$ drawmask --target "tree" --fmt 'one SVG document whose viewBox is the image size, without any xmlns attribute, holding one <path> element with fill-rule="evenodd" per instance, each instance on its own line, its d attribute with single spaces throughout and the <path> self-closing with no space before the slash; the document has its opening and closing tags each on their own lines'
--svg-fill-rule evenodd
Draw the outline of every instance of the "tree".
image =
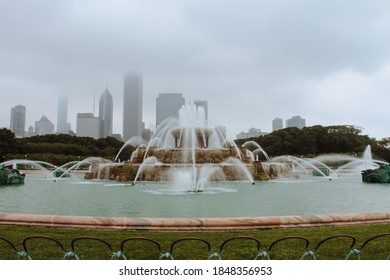
<svg viewBox="0 0 390 280">
<path fill-rule="evenodd" d="M 0 129 L 0 162 L 7 160 L 7 154 L 9 154 L 13 153 L 17 150 L 17 146 L 14 133 L 8 129 L 4 128 Z"/>
<path fill-rule="evenodd" d="M 367 135 L 361 135 L 361 129 L 355 126 L 343 125 L 331 126 L 325 127 L 318 125 L 317 126 L 307 127 L 300 129 L 294 127 L 275 131 L 267 135 L 252 139 L 257 142 L 270 156 L 290 155 L 301 156 L 310 156 L 329 153 L 361 153 L 369 143 L 374 147 L 376 142 L 374 139 L 370 139 Z M 243 143 L 250 139 L 240 139 L 237 143 Z"/>
<path fill-rule="evenodd" d="M 372 153 L 381 158 L 389 162 L 390 162 L 390 137 L 386 138 L 384 138 L 376 143 L 376 145 L 371 145 Z"/>
</svg>

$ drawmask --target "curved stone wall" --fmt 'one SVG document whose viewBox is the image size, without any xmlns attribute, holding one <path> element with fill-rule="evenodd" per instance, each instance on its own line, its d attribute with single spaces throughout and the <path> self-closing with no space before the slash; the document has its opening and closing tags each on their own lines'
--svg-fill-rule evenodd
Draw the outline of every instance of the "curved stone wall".
<svg viewBox="0 0 390 280">
<path fill-rule="evenodd" d="M 357 213 L 297 216 L 275 216 L 231 218 L 134 218 L 106 217 L 72 216 L 44 215 L 0 213 L 0 225 L 7 225 L 39 226 L 50 227 L 81 228 L 98 229 L 143 230 L 168 231 L 201 231 L 232 230 L 246 230 L 307 227 L 340 226 L 363 224 L 371 224 L 390 223 L 390 211 L 376 213 Z"/>
</svg>

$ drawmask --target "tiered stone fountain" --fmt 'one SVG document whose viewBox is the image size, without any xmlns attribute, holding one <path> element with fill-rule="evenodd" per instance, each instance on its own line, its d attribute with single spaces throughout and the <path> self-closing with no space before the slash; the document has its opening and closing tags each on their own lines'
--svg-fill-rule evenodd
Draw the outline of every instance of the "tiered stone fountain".
<svg viewBox="0 0 390 280">
<path fill-rule="evenodd" d="M 92 173 L 99 174 L 99 178 L 133 182 L 140 181 L 173 181 L 177 180 L 189 191 L 201 191 L 208 181 L 246 180 L 253 184 L 255 180 L 270 180 L 270 175 L 265 172 L 262 162 L 245 147 L 237 147 L 235 143 L 223 136 L 219 130 L 207 127 L 205 119 L 205 112 L 203 107 L 197 107 L 192 103 L 181 108 L 178 119 L 169 119 L 159 126 L 148 145 L 139 145 L 129 160 L 121 163 L 108 166 L 96 165 Z M 289 169 L 288 165 L 284 164 L 282 168 Z M 133 141 L 129 140 L 124 146 L 128 145 Z M 97 173 L 96 168 L 102 168 Z M 275 170 L 268 167 L 267 170 Z"/>
</svg>

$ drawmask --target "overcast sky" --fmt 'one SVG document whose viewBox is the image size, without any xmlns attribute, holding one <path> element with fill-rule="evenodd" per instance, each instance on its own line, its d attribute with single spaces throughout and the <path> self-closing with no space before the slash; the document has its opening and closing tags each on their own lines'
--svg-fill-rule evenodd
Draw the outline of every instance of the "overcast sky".
<svg viewBox="0 0 390 280">
<path fill-rule="evenodd" d="M 285 120 L 299 114 L 306 121 L 306 125 L 353 125 L 363 128 L 363 133 L 378 139 L 390 136 L 390 1 L 329 0 L 325 1 L 307 0 L 231 0 L 154 0 L 83 0 L 66 1 L 42 0 L 0 0 L 0 127 L 9 127 L 11 107 L 21 104 L 27 107 L 26 129 L 45 114 L 56 126 L 58 96 L 68 95 L 69 103 L 68 120 L 76 131 L 76 114 L 80 112 L 93 112 L 93 97 L 96 92 L 96 102 L 107 86 L 114 99 L 114 133 L 122 133 L 123 76 L 125 72 L 136 71 L 142 74 L 144 82 L 143 117 L 146 127 L 155 122 L 155 105 L 158 94 L 162 92 L 181 92 L 187 100 L 202 99 L 208 100 L 210 126 L 225 125 L 231 137 L 252 127 L 260 128 L 263 132 L 272 132 L 272 119 L 279 117 Z"/>
</svg>

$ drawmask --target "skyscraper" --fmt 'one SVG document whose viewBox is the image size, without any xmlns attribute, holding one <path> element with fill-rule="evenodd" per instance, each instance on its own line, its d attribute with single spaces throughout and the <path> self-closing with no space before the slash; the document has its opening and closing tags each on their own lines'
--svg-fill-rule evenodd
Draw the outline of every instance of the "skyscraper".
<svg viewBox="0 0 390 280">
<path fill-rule="evenodd" d="M 14 132 L 16 137 L 24 137 L 25 135 L 25 131 L 26 111 L 26 107 L 22 105 L 18 105 L 11 109 L 10 128 L 12 132 Z"/>
<path fill-rule="evenodd" d="M 43 115 L 39 121 L 35 121 L 35 134 L 38 135 L 53 134 L 54 132 L 54 125 L 47 117 Z"/>
<path fill-rule="evenodd" d="M 95 117 L 93 113 L 78 113 L 77 116 L 77 136 L 84 137 L 91 137 L 97 139 L 100 137 L 100 118 L 96 117 Z"/>
<path fill-rule="evenodd" d="M 185 105 L 185 99 L 182 95 L 182 93 L 160 93 L 158 97 L 156 99 L 156 126 L 158 126 L 166 119 L 170 117 L 177 118 L 178 118 L 178 112 L 183 105 Z"/>
<path fill-rule="evenodd" d="M 142 80 L 142 76 L 135 74 L 126 74 L 124 78 L 124 83 L 123 116 L 123 140 L 126 141 L 135 136 L 142 136 L 142 128 L 143 130 L 142 121 L 142 95 L 143 91 Z"/>
<path fill-rule="evenodd" d="M 66 96 L 62 96 L 58 98 L 58 103 L 57 122 L 57 133 L 68 133 L 70 129 L 69 124 L 67 120 L 68 116 L 68 97 Z"/>
<path fill-rule="evenodd" d="M 100 129 L 100 138 L 104 138 L 108 136 L 111 136 L 113 131 L 113 101 L 111 93 L 109 92 L 107 88 L 105 90 L 100 97 L 99 103 L 99 107 Z"/>
<path fill-rule="evenodd" d="M 294 116 L 290 119 L 287 119 L 286 122 L 286 127 L 296 127 L 301 129 L 302 128 L 306 126 L 306 122 L 305 119 L 304 119 L 299 116 Z"/>
<path fill-rule="evenodd" d="M 272 122 L 272 131 L 276 131 L 282 129 L 283 129 L 283 120 L 280 118 L 275 118 Z"/>
</svg>

